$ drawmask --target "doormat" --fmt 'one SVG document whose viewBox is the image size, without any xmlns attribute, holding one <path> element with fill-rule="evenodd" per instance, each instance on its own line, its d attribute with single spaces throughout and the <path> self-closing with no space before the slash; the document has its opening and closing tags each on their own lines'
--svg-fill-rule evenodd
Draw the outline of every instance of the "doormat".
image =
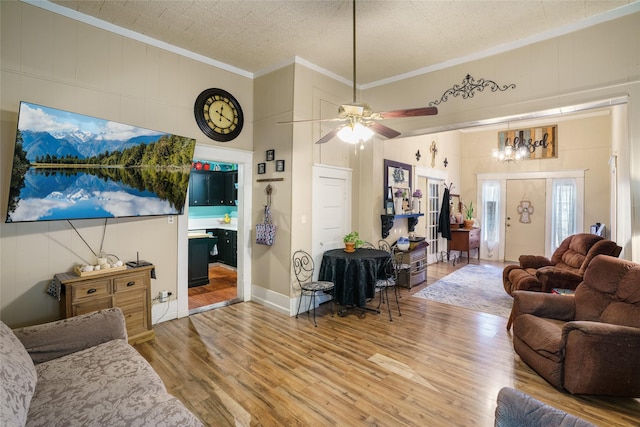
<svg viewBox="0 0 640 427">
<path fill-rule="evenodd" d="M 513 298 L 505 292 L 502 282 L 502 274 L 503 268 L 489 265 L 466 265 L 416 293 L 412 297 L 417 297 L 499 316 L 506 318 L 510 316 Z"/>
</svg>

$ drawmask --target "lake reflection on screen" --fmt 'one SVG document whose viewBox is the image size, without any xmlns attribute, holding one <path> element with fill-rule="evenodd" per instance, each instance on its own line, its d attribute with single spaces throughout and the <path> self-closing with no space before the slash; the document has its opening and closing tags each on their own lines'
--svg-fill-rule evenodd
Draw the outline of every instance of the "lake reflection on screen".
<svg viewBox="0 0 640 427">
<path fill-rule="evenodd" d="M 188 173 L 178 170 L 170 171 L 151 168 L 135 168 L 107 167 L 83 170 L 46 168 L 38 169 L 31 167 L 25 174 L 22 181 L 23 185 L 15 199 L 14 209 L 8 212 L 7 222 L 71 219 L 122 217 L 153 215 L 176 215 L 182 213 L 185 201 L 185 194 L 188 183 Z"/>
<path fill-rule="evenodd" d="M 139 127 L 21 101 L 19 110 L 8 200 L 6 222 L 148 216 L 183 214 L 189 176 L 195 145 L 195 139 Z"/>
</svg>

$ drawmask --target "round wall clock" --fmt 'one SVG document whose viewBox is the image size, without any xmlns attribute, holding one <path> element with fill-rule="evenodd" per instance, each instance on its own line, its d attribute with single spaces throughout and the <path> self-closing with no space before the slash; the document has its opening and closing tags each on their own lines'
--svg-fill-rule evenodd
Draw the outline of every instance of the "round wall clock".
<svg viewBox="0 0 640 427">
<path fill-rule="evenodd" d="M 242 109 L 238 101 L 229 93 L 222 89 L 212 88 L 203 91 L 197 98 L 194 107 L 194 113 L 197 124 L 205 135 L 216 141 L 225 142 L 235 139 L 240 133 L 242 129 L 244 120 Z"/>
</svg>

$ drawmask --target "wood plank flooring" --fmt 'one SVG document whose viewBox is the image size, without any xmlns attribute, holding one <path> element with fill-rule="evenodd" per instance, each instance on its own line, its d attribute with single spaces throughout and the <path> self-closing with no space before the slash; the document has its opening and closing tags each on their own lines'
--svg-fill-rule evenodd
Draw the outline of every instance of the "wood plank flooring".
<svg viewBox="0 0 640 427">
<path fill-rule="evenodd" d="M 213 263 L 209 265 L 209 284 L 195 287 L 189 288 L 188 292 L 189 296 L 189 310 L 198 309 L 210 305 L 231 300 L 237 297 L 237 271 L 231 267 L 225 266 L 221 264 Z"/>
<path fill-rule="evenodd" d="M 331 317 L 328 303 L 318 307 L 318 328 L 306 314 L 296 319 L 252 302 L 240 303 L 155 325 L 156 339 L 136 346 L 137 350 L 151 363 L 172 393 L 209 426 L 365 426 L 493 426 L 497 392 L 504 386 L 516 388 L 544 402 L 603 426 L 640 426 L 640 399 L 580 397 L 556 390 L 522 362 L 513 350 L 511 335 L 505 328 L 507 319 L 413 297 L 414 293 L 466 264 L 439 263 L 429 266 L 427 284 L 408 289 L 401 288 L 401 318 L 394 312 L 390 323 L 385 311 L 379 315 Z"/>
</svg>

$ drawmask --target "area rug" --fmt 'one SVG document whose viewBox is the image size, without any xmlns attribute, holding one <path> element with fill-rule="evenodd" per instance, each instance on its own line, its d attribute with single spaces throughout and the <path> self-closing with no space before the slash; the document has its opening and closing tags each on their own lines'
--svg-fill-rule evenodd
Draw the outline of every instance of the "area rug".
<svg viewBox="0 0 640 427">
<path fill-rule="evenodd" d="M 470 309 L 503 317 L 508 318 L 510 314 L 513 300 L 505 291 L 502 284 L 502 268 L 489 265 L 466 265 L 416 293 L 412 296 Z"/>
</svg>

